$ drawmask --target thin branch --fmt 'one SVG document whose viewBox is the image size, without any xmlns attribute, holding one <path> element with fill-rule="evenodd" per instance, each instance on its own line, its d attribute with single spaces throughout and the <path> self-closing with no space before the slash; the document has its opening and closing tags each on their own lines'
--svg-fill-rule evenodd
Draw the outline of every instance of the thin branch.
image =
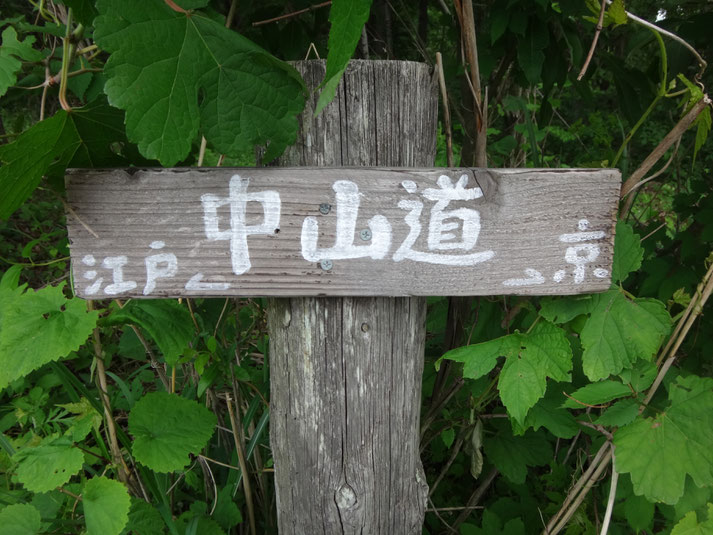
<svg viewBox="0 0 713 535">
<path fill-rule="evenodd" d="M 626 11 L 627 17 L 639 24 L 662 34 L 681 44 L 683 46 L 693 54 L 701 68 L 699 75 L 700 76 L 707 66 L 707 63 L 693 46 L 677 35 L 637 16 L 630 12 Z M 613 0 L 606 0 L 607 4 L 611 4 Z"/>
<path fill-rule="evenodd" d="M 711 101 L 708 95 L 704 95 L 679 121 L 642 163 L 623 184 L 620 197 L 623 198 L 627 196 L 655 164 L 666 152 L 686 131 L 703 111 L 707 106 L 711 105 Z"/>
<path fill-rule="evenodd" d="M 606 0 L 602 0 L 599 17 L 596 27 L 594 36 L 591 45 L 589 52 L 577 78 L 578 81 L 583 78 L 593 57 L 594 52 L 601 32 L 603 28 L 603 22 L 606 10 L 607 3 Z"/>
<path fill-rule="evenodd" d="M 450 114 L 447 90 L 445 80 L 441 52 L 436 52 L 436 64 L 438 73 L 439 83 L 443 105 L 443 121 L 446 140 L 447 162 L 447 167 L 453 167 L 454 163 L 453 158 L 452 135 Z"/>
<path fill-rule="evenodd" d="M 237 0 L 232 0 L 228 14 L 226 18 L 225 27 L 229 29 L 232 25 L 237 9 Z"/>
<path fill-rule="evenodd" d="M 496 468 L 492 468 L 491 470 L 485 478 L 472 494 L 467 503 L 466 508 L 457 518 L 452 527 L 456 530 L 468 518 L 471 513 L 477 506 L 483 496 L 499 473 Z"/>
<path fill-rule="evenodd" d="M 307 12 L 331 5 L 333 1 L 329 0 L 312 6 L 276 17 L 252 23 L 253 27 L 259 26 L 283 20 L 297 16 Z"/>
<path fill-rule="evenodd" d="M 237 418 L 236 411 L 233 406 L 233 401 L 230 395 L 226 394 L 225 398 L 233 431 L 233 436 L 240 467 L 242 472 L 242 481 L 248 513 L 251 535 L 257 535 L 256 529 L 255 514 L 253 503 L 253 499 L 250 480 L 247 468 L 247 461 L 243 447 L 243 441 L 242 428 Z"/>
<path fill-rule="evenodd" d="M 577 482 L 569 492 L 560 509 L 549 521 L 543 533 L 549 535 L 555 533 L 553 530 L 560 518 L 567 514 L 570 505 L 580 493 L 580 492 L 596 471 L 601 460 L 602 460 L 609 448 L 608 442 L 601 446 L 595 455 L 586 471 L 580 477 Z"/>
<path fill-rule="evenodd" d="M 566 525 L 577 510 L 592 487 L 607 467 L 612 458 L 612 448 L 610 443 L 606 442 L 603 447 L 607 450 L 607 452 L 592 475 L 587 481 L 578 495 L 557 525 L 551 531 L 545 532 L 549 535 L 555 535 L 561 531 Z"/>
<path fill-rule="evenodd" d="M 617 488 L 618 478 L 619 474 L 613 467 L 612 472 L 610 490 L 605 514 L 600 535 L 605 535 L 607 534 L 612 514 L 615 501 Z M 614 461 L 614 455 L 612 460 Z"/>
</svg>

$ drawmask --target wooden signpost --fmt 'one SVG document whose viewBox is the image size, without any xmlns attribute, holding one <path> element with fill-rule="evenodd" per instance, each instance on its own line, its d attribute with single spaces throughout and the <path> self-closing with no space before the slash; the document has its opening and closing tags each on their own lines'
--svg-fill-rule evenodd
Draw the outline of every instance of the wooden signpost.
<svg viewBox="0 0 713 535">
<path fill-rule="evenodd" d="M 284 534 L 345 533 L 420 534 L 428 490 L 418 454 L 420 390 L 423 365 L 426 295 L 570 294 L 603 291 L 610 286 L 615 217 L 621 178 L 616 170 L 544 169 L 432 169 L 437 115 L 435 85 L 427 66 L 406 61 L 351 62 L 335 99 L 317 118 L 313 115 L 316 95 L 308 101 L 297 142 L 278 163 L 297 167 L 193 169 L 72 170 L 68 174 L 68 221 L 75 291 L 84 298 L 157 298 L 187 296 L 272 296 L 268 306 L 271 371 L 271 429 L 279 528 Z M 315 88 L 324 76 L 324 61 L 297 63 L 308 87 Z"/>
</svg>

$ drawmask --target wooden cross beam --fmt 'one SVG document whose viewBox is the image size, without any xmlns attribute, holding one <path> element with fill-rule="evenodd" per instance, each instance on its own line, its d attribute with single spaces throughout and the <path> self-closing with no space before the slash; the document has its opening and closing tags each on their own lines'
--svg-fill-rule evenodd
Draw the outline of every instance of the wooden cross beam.
<svg viewBox="0 0 713 535">
<path fill-rule="evenodd" d="M 67 174 L 69 203 L 74 212 L 68 218 L 75 291 L 84 298 L 212 296 L 411 296 L 422 295 L 571 294 L 601 291 L 609 288 L 616 206 L 621 178 L 617 170 L 593 170 L 313 168 L 72 170 Z"/>
</svg>

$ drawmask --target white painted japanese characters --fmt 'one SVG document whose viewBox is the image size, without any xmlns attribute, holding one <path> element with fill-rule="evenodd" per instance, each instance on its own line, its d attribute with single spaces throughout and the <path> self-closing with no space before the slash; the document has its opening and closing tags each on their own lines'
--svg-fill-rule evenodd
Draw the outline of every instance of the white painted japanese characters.
<svg viewBox="0 0 713 535">
<path fill-rule="evenodd" d="M 614 218 L 620 178 L 614 170 L 467 170 L 265 168 L 261 169 L 194 169 L 121 171 L 70 171 L 67 181 L 71 210 L 68 214 L 75 292 L 86 298 L 240 295 L 402 295 L 567 294 L 607 290 L 610 283 Z"/>
</svg>

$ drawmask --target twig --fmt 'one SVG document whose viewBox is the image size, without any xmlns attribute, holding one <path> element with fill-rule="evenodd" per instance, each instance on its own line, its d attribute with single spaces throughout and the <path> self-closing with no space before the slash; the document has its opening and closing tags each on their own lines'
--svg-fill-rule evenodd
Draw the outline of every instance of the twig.
<svg viewBox="0 0 713 535">
<path fill-rule="evenodd" d="M 587 427 L 596 431 L 604 435 L 607 439 L 612 440 L 613 436 L 611 432 L 607 431 L 604 427 L 600 425 L 594 424 L 585 420 L 577 420 L 577 423 L 583 426 Z"/>
<path fill-rule="evenodd" d="M 462 506 L 456 507 L 446 507 L 438 508 L 434 507 L 426 509 L 426 512 L 439 512 L 458 511 L 462 511 L 466 509 L 474 510 L 483 509 L 486 507 L 482 506 L 476 506 L 472 507 Z"/>
<path fill-rule="evenodd" d="M 305 56 L 306 61 L 309 57 L 310 53 L 313 51 L 317 59 L 321 59 L 318 52 L 314 42 L 311 42 L 308 48 L 308 50 Z"/>
<path fill-rule="evenodd" d="M 294 17 L 313 10 L 320 8 L 325 7 L 332 4 L 331 0 L 299 10 L 285 14 L 280 16 L 265 20 L 252 23 L 253 28 L 254 27 L 263 25 Z"/>
<path fill-rule="evenodd" d="M 659 176 L 665 172 L 672 162 L 676 155 L 681 142 L 680 136 L 677 141 L 673 151 L 670 157 L 664 166 L 660 169 L 651 175 L 643 179 L 632 187 L 631 190 L 632 191 L 659 177 Z"/>
<path fill-rule="evenodd" d="M 487 490 L 499 473 L 496 468 L 492 468 L 491 470 L 485 478 L 472 494 L 467 503 L 466 507 L 463 511 L 457 518 L 453 525 L 453 529 L 457 530 L 460 525 L 468 518 L 470 514 L 475 508 Z"/>
<path fill-rule="evenodd" d="M 591 477 L 586 483 L 579 494 L 573 502 L 568 510 L 558 524 L 554 527 L 552 531 L 546 532 L 550 535 L 555 535 L 565 527 L 568 522 L 577 510 L 593 485 L 599 478 L 608 465 L 612 457 L 612 452 L 609 441 L 604 446 L 608 451 L 606 455 L 601 460 L 598 467 Z"/>
<path fill-rule="evenodd" d="M 596 405 L 588 404 L 579 400 L 575 398 L 566 392 L 564 391 L 561 393 L 566 397 L 581 405 L 585 407 L 601 409 L 606 407 L 606 405 Z"/>
<path fill-rule="evenodd" d="M 453 167 L 453 157 L 452 136 L 450 115 L 447 91 L 446 86 L 443 68 L 442 57 L 441 52 L 436 52 L 436 64 L 438 72 L 439 82 L 443 105 L 443 119 L 446 142 L 447 164 L 448 167 Z"/>
<path fill-rule="evenodd" d="M 207 461 L 224 467 L 238 471 L 242 470 L 238 467 L 218 461 L 214 459 L 202 455 L 197 456 Z M 230 430 L 226 428 L 221 428 L 229 431 L 232 435 L 232 430 Z"/>
<path fill-rule="evenodd" d="M 437 478 L 431 486 L 429 490 L 428 497 L 432 496 L 438 486 L 450 468 L 459 453 L 464 441 L 467 432 L 464 428 L 459 434 L 458 438 L 453 448 L 450 456 L 447 462 L 439 474 Z"/>
<path fill-rule="evenodd" d="M 713 262 L 699 284 L 694 295 L 685 312 L 681 317 L 668 342 L 656 361 L 656 367 L 660 365 L 664 358 L 674 356 L 691 328 L 695 320 L 702 312 L 703 306 L 710 296 L 713 289 Z"/>
<path fill-rule="evenodd" d="M 708 95 L 704 95 L 689 111 L 671 130 L 658 145 L 624 183 L 621 190 L 620 198 L 622 199 L 627 196 L 655 164 L 666 152 L 686 131 L 693 123 L 704 109 L 712 103 Z M 631 202 L 627 202 L 621 212 L 621 216 L 625 214 L 630 210 Z"/>
<path fill-rule="evenodd" d="M 580 491 L 594 474 L 600 462 L 609 448 L 608 442 L 601 446 L 595 455 L 586 471 L 582 474 L 573 487 L 568 493 L 562 505 L 559 510 L 550 520 L 544 530 L 543 534 L 550 534 L 554 533 L 553 528 L 561 517 L 566 514 L 570 505 L 575 498 L 579 495 Z"/>
<path fill-rule="evenodd" d="M 641 25 L 656 31 L 674 40 L 682 45 L 693 54 L 701 68 L 697 76 L 700 76 L 707 66 L 707 63 L 698 52 L 698 51 L 682 38 L 675 34 L 639 17 L 631 12 L 626 11 L 627 17 Z M 613 0 L 606 0 L 607 4 L 611 4 Z"/>
<path fill-rule="evenodd" d="M 440 509 L 436 508 L 431 499 L 430 494 L 427 499 L 428 503 L 433 507 L 426 510 L 434 513 L 444 526 L 445 526 L 449 533 L 458 534 L 458 531 L 453 528 L 440 514 Z"/>
<path fill-rule="evenodd" d="M 113 463 L 117 465 L 118 478 L 125 484 L 128 484 L 129 478 L 129 470 L 124 460 L 119 446 L 108 392 L 105 367 L 104 364 L 99 328 L 95 327 L 93 331 L 93 344 L 95 353 L 96 375 L 97 385 L 99 389 L 104 411 L 107 432 Z M 88 301 L 87 306 L 91 311 L 93 308 L 93 301 Z"/>
<path fill-rule="evenodd" d="M 610 489 L 605 516 L 603 520 L 602 527 L 600 535 L 605 535 L 607 534 L 612 514 L 616 496 L 617 486 L 619 474 L 613 467 L 612 470 Z M 612 455 L 612 466 L 614 466 L 614 455 Z"/>
<path fill-rule="evenodd" d="M 369 60 L 369 46 L 367 33 L 366 28 L 366 24 L 363 25 L 361 34 L 360 45 L 361 49 L 362 59 Z"/>
<path fill-rule="evenodd" d="M 596 27 L 594 36 L 586 59 L 577 77 L 578 82 L 583 78 L 593 57 L 594 52 L 601 32 L 603 28 L 603 22 L 606 10 L 607 3 L 606 0 L 602 0 L 599 17 Z"/>
<path fill-rule="evenodd" d="M 73 216 L 82 226 L 86 230 L 93 236 L 97 239 L 100 239 L 99 235 L 87 224 L 82 220 L 73 208 L 62 198 L 58 197 L 62 203 L 65 210 Z"/>
<path fill-rule="evenodd" d="M 206 150 L 207 146 L 207 141 L 205 137 L 206 136 L 202 136 L 201 141 L 198 158 L 197 165 L 197 167 L 202 167 Z"/>
<path fill-rule="evenodd" d="M 243 448 L 242 433 L 242 428 L 239 423 L 233 405 L 233 401 L 228 393 L 225 397 L 228 409 L 230 421 L 233 428 L 233 436 L 240 467 L 242 472 L 242 480 L 249 520 L 251 534 L 256 535 L 255 513 L 253 503 L 251 485 L 247 467 L 247 461 L 245 456 L 245 452 Z"/>
<path fill-rule="evenodd" d="M 237 9 L 237 0 L 232 0 L 228 14 L 226 18 L 225 27 L 229 29 L 232 25 Z"/>
</svg>

